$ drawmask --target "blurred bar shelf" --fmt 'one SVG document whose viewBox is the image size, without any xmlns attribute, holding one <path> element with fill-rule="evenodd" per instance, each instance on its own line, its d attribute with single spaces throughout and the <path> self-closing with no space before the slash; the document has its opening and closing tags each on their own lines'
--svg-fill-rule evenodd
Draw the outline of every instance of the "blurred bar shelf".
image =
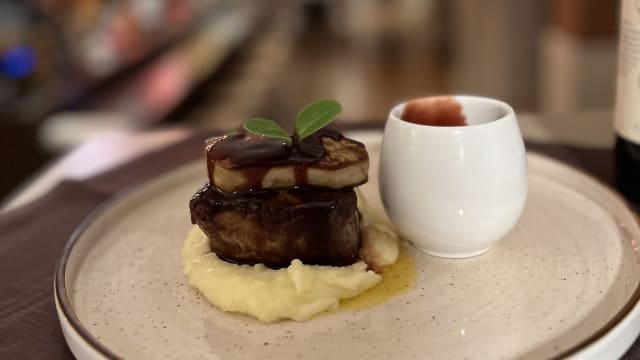
<svg viewBox="0 0 640 360">
<path fill-rule="evenodd" d="M 249 6 L 247 1 L 244 6 L 237 6 L 242 3 L 237 1 L 235 6 L 231 6 L 216 12 L 205 19 L 200 29 L 165 51 L 142 68 L 128 74 L 127 78 L 113 84 L 103 90 L 92 99 L 79 107 L 83 109 L 96 109 L 129 117 L 134 127 L 147 127 L 161 121 L 197 86 L 217 69 L 219 65 L 254 32 L 260 23 L 260 13 L 258 6 Z"/>
<path fill-rule="evenodd" d="M 122 79 L 103 89 L 90 100 L 70 111 L 59 112 L 43 121 L 40 131 L 40 139 L 47 148 L 57 152 L 83 142 L 97 132 L 125 133 L 151 127 L 161 122 L 202 82 L 218 69 L 219 65 L 253 33 L 262 24 L 260 8 L 253 6 L 233 6 L 209 16 L 199 30 L 165 51 L 143 67 L 129 73 L 126 79 Z"/>
<path fill-rule="evenodd" d="M 157 23 L 153 28 L 120 41 L 127 44 L 116 55 L 100 49 L 100 36 L 97 30 L 90 34 L 75 34 L 84 45 L 76 47 L 83 50 L 67 51 L 75 56 L 68 69 L 61 70 L 62 75 L 55 75 L 39 86 L 31 89 L 28 95 L 17 99 L 7 108 L 0 110 L 0 114 L 6 123 L 39 123 L 48 116 L 56 112 L 101 104 L 104 94 L 125 89 L 133 83 L 132 78 L 148 85 L 139 85 L 135 91 L 127 90 L 126 93 L 132 96 L 140 96 L 140 90 L 152 90 L 150 101 L 156 101 L 151 107 L 158 108 L 154 113 L 159 115 L 165 109 L 157 104 L 159 97 L 166 97 L 170 91 L 167 82 L 173 78 L 178 92 L 188 92 L 192 84 L 206 73 L 210 73 L 226 54 L 241 43 L 248 36 L 260 13 L 260 6 L 251 1 L 220 0 L 216 1 L 173 1 L 185 7 L 170 23 L 166 19 Z M 102 25 L 95 28 L 107 28 L 112 25 Z M 156 86 L 164 86 L 164 90 L 157 90 Z M 119 100 L 115 103 L 123 104 L 128 102 Z M 173 101 L 169 101 L 164 107 L 170 106 Z M 115 14 L 113 22 L 119 22 Z M 139 111 L 145 114 L 149 111 Z"/>
</svg>

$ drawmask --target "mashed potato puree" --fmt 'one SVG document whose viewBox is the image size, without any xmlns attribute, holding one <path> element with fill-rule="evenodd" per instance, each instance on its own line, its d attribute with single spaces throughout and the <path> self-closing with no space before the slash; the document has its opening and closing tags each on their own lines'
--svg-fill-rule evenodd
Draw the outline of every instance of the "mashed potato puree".
<svg viewBox="0 0 640 360">
<path fill-rule="evenodd" d="M 286 318 L 303 321 L 321 312 L 336 308 L 340 300 L 353 297 L 376 285 L 382 280 L 382 276 L 368 269 L 367 265 L 361 261 L 349 266 L 340 267 L 328 266 L 304 265 L 298 260 L 294 260 L 289 267 L 275 270 L 260 264 L 254 266 L 233 264 L 220 259 L 211 251 L 208 239 L 196 225 L 190 232 L 183 249 L 183 258 L 184 270 L 190 285 L 196 288 L 213 304 L 225 311 L 235 312 L 253 316 L 264 322 L 271 322 Z"/>
<path fill-rule="evenodd" d="M 208 238 L 196 225 L 192 228 L 184 244 L 182 257 L 184 270 L 190 285 L 196 288 L 214 305 L 225 311 L 250 315 L 264 322 L 272 322 L 284 319 L 304 321 L 319 313 L 337 308 L 341 300 L 352 298 L 370 289 L 382 281 L 382 276 L 371 269 L 381 272 L 386 267 L 396 262 L 398 255 L 398 239 L 388 226 L 374 217 L 365 206 L 360 206 L 363 217 L 362 228 L 363 243 L 361 252 L 366 262 L 360 261 L 352 265 L 339 267 L 333 266 L 306 265 L 298 260 L 293 260 L 289 267 L 275 270 L 261 265 L 240 265 L 227 262 L 218 258 L 211 250 Z"/>
</svg>

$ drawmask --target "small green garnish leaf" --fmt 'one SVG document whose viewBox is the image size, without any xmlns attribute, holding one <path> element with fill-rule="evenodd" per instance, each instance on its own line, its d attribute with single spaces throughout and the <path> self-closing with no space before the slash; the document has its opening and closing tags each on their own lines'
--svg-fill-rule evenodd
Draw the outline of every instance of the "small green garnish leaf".
<svg viewBox="0 0 640 360">
<path fill-rule="evenodd" d="M 244 129 L 250 132 L 269 137 L 279 138 L 284 140 L 291 145 L 292 140 L 289 134 L 273 120 L 260 118 L 254 118 L 246 121 L 243 125 Z"/>
<path fill-rule="evenodd" d="M 342 110 L 341 104 L 333 100 L 319 100 L 304 107 L 297 115 L 295 127 L 295 130 L 299 140 L 301 140 L 311 135 L 325 126 L 335 119 Z"/>
<path fill-rule="evenodd" d="M 333 100 L 319 100 L 304 107 L 297 115 L 295 127 L 298 142 L 311 135 L 325 126 L 335 119 L 342 110 L 341 104 Z M 285 140 L 288 144 L 292 144 L 293 140 L 289 134 L 273 120 L 261 118 L 254 118 L 246 121 L 243 125 L 244 129 L 249 132 L 269 137 L 279 138 Z"/>
</svg>

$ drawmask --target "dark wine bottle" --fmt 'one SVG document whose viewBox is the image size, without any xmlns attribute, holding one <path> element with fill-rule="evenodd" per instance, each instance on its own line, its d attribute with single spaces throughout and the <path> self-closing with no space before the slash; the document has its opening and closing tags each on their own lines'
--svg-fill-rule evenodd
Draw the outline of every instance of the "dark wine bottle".
<svg viewBox="0 0 640 360">
<path fill-rule="evenodd" d="M 620 32 L 618 59 L 615 117 L 614 125 L 617 137 L 615 148 L 615 159 L 617 187 L 636 209 L 640 210 L 640 1 L 630 0 L 623 0 L 621 5 Z"/>
<path fill-rule="evenodd" d="M 640 212 L 640 145 L 618 136 L 615 147 L 615 161 L 617 181 L 617 187 L 622 193 L 633 205 L 636 211 Z"/>
</svg>

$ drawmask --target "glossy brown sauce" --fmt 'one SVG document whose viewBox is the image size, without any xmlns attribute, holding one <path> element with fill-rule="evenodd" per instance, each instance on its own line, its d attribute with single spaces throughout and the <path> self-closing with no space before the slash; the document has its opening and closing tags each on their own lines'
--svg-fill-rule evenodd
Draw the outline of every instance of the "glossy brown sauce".
<svg viewBox="0 0 640 360">
<path fill-rule="evenodd" d="M 462 110 L 462 106 L 456 101 L 454 97 L 445 96 L 439 97 L 432 97 L 413 100 L 406 103 L 401 118 L 405 121 L 421 125 L 440 126 L 463 126 L 467 125 L 466 118 Z"/>
<path fill-rule="evenodd" d="M 266 175 L 271 168 L 264 166 L 254 166 L 256 167 L 251 167 L 244 169 L 242 173 L 245 179 L 247 186 L 251 188 L 260 188 L 263 180 Z"/>
<path fill-rule="evenodd" d="M 294 169 L 294 175 L 295 183 L 298 184 L 308 184 L 308 167 L 302 166 L 295 166 Z"/>
<path fill-rule="evenodd" d="M 282 139 L 267 137 L 250 133 L 240 133 L 209 139 L 206 144 L 207 165 L 210 183 L 214 184 L 212 176 L 216 162 L 223 161 L 228 161 L 229 167 L 240 169 L 247 185 L 253 188 L 260 188 L 263 180 L 270 168 L 281 166 L 294 166 L 294 177 L 298 185 L 308 185 L 308 169 L 311 165 L 320 166 L 318 162 L 325 154 L 322 138 L 329 137 L 338 142 L 342 137 L 340 133 L 331 129 L 323 129 L 299 142 L 294 137 L 292 145 Z"/>
</svg>

